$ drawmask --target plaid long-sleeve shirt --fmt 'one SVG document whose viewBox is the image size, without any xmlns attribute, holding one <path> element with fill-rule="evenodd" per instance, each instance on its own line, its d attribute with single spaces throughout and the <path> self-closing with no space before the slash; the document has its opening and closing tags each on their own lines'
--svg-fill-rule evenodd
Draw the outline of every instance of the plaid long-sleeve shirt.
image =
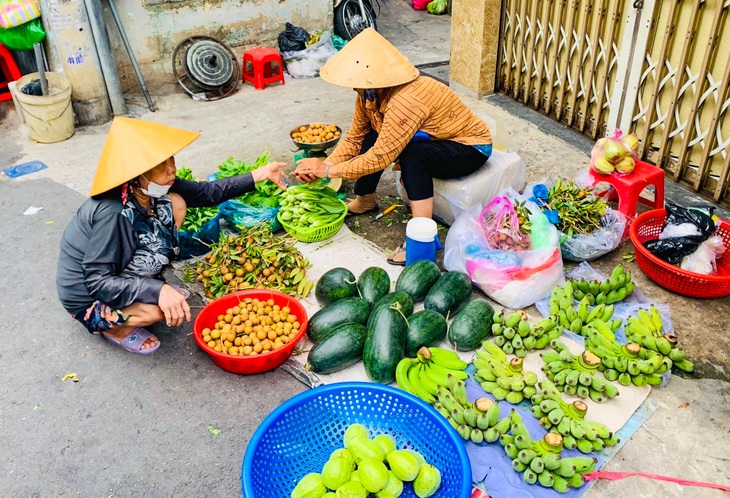
<svg viewBox="0 0 730 498">
<path fill-rule="evenodd" d="M 435 79 L 421 76 L 412 82 L 401 86 L 384 89 L 376 101 L 368 101 L 361 96 L 357 98 L 352 122 L 348 132 L 329 157 L 329 161 L 338 166 L 338 176 L 350 180 L 385 169 L 396 160 L 418 130 L 428 133 L 432 140 L 449 140 L 471 146 L 492 144 L 492 137 L 487 125 L 468 108 L 450 88 Z M 374 146 L 364 154 L 359 155 L 363 139 L 370 130 L 375 130 L 379 136 Z"/>
</svg>

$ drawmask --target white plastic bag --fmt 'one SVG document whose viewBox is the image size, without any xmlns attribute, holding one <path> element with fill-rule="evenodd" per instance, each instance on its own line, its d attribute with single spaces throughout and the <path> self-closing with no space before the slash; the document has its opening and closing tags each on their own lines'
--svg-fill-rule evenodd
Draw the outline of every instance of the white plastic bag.
<svg viewBox="0 0 730 498">
<path fill-rule="evenodd" d="M 603 217 L 601 221 L 603 226 L 589 235 L 580 234 L 574 235 L 571 239 L 561 233 L 561 248 L 563 257 L 567 260 L 578 262 L 594 260 L 612 251 L 617 248 L 621 241 L 625 230 L 627 221 L 625 215 L 618 211 L 608 209 Z"/>
<path fill-rule="evenodd" d="M 507 308 L 516 309 L 528 307 L 549 294 L 554 287 L 564 282 L 563 267 L 559 244 L 558 232 L 536 205 L 528 206 L 534 214 L 529 218 L 532 225 L 532 249 L 516 252 L 490 249 L 482 228 L 481 219 L 482 205 L 478 204 L 459 216 L 449 231 L 446 240 L 444 258 L 444 266 L 447 270 L 466 272 L 474 284 L 488 296 Z M 500 195 L 506 195 L 515 201 L 521 200 L 519 194 L 508 188 Z"/>
<path fill-rule="evenodd" d="M 717 272 L 716 259 L 722 255 L 726 249 L 721 236 L 717 235 L 713 235 L 703 242 L 694 253 L 684 257 L 681 262 L 680 268 L 695 273 L 707 275 L 712 275 Z"/>
<path fill-rule="evenodd" d="M 303 50 L 299 51 L 289 51 L 281 52 L 282 58 L 288 73 L 295 78 L 311 78 L 318 77 L 320 68 L 337 52 L 332 39 L 330 31 L 326 31 L 320 36 L 320 40 Z"/>
<path fill-rule="evenodd" d="M 502 190 L 508 188 L 518 191 L 522 190 L 525 184 L 526 164 L 518 154 L 493 150 L 492 155 L 479 170 L 465 177 L 447 180 L 434 179 L 434 216 L 450 226 L 462 213 L 476 205 L 486 205 Z M 396 188 L 399 196 L 408 203 L 408 198 L 404 187 L 400 182 L 401 174 L 399 170 L 396 174 Z"/>
</svg>

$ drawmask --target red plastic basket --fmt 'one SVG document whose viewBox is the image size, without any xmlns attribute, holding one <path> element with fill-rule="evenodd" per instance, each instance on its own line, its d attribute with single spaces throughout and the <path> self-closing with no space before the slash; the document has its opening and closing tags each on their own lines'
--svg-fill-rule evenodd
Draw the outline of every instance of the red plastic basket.
<svg viewBox="0 0 730 498">
<path fill-rule="evenodd" d="M 241 374 L 256 374 L 266 372 L 277 368 L 289 358 L 298 342 L 304 337 L 307 329 L 307 313 L 302 304 L 293 297 L 274 290 L 244 290 L 229 294 L 211 302 L 201 310 L 194 323 L 194 333 L 195 341 L 201 349 L 211 356 L 212 361 L 222 369 L 232 373 Z M 282 307 L 287 306 L 291 309 L 291 313 L 296 316 L 301 325 L 297 336 L 283 347 L 266 353 L 253 356 L 233 356 L 217 352 L 210 348 L 203 340 L 201 332 L 206 327 L 211 328 L 215 325 L 218 315 L 223 314 L 228 308 L 232 308 L 247 298 L 263 300 L 273 299 L 276 304 Z"/>
<path fill-rule="evenodd" d="M 631 225 L 630 233 L 631 239 L 636 249 L 635 253 L 637 264 L 646 273 L 648 277 L 659 285 L 673 292 L 690 297 L 703 298 L 716 298 L 730 295 L 730 255 L 728 251 L 717 260 L 717 275 L 704 275 L 687 271 L 666 262 L 656 257 L 644 247 L 644 243 L 650 240 L 657 239 L 662 231 L 667 215 L 664 209 L 647 211 L 638 216 Z M 730 249 L 730 224 L 724 220 L 720 220 L 717 224 L 717 234 L 721 236 L 726 247 Z"/>
</svg>

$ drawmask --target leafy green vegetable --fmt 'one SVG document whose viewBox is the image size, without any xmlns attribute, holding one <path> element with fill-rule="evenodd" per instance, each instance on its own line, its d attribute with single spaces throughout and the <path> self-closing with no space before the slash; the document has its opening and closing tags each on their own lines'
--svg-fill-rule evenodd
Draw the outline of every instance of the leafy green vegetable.
<svg viewBox="0 0 730 498">
<path fill-rule="evenodd" d="M 309 184 L 288 188 L 281 196 L 281 203 L 282 207 L 280 213 L 281 220 L 294 227 L 307 228 L 321 227 L 332 223 L 341 217 L 346 209 L 345 205 L 338 199 L 335 191 L 324 184 L 321 179 Z"/>
<path fill-rule="evenodd" d="M 216 217 L 219 213 L 219 207 L 201 207 L 199 208 L 188 208 L 186 214 L 184 222 L 180 229 L 180 232 L 196 232 L 200 231 L 202 227 Z M 194 177 L 190 168 L 184 166 L 177 170 L 176 175 L 178 177 L 186 180 L 197 181 Z"/>
<path fill-rule="evenodd" d="M 235 199 L 247 205 L 258 207 L 274 208 L 279 205 L 278 198 L 282 191 L 277 185 L 267 180 L 256 184 L 256 190 L 245 194 Z M 266 151 L 258 157 L 254 163 L 247 163 L 230 157 L 222 164 L 218 167 L 219 171 L 217 178 L 225 178 L 239 175 L 250 172 L 268 163 L 270 159 L 270 152 Z"/>
</svg>

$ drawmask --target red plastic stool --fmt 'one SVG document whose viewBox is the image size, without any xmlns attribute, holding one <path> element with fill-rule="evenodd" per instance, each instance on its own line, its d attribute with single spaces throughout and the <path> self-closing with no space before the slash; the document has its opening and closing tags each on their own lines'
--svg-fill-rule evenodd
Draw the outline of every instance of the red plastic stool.
<svg viewBox="0 0 730 498">
<path fill-rule="evenodd" d="M 657 209 L 664 208 L 664 170 L 642 161 L 637 160 L 635 170 L 630 174 L 625 175 L 617 174 L 606 175 L 597 173 L 592 168 L 589 172 L 589 178 L 592 186 L 602 182 L 610 184 L 616 190 L 619 199 L 618 210 L 632 220 L 636 215 L 638 201 Z M 655 194 L 653 201 L 640 196 L 641 192 L 649 185 L 654 186 Z"/>
<path fill-rule="evenodd" d="M 12 97 L 8 89 L 8 86 L 10 82 L 20 79 L 22 75 L 10 51 L 4 45 L 0 44 L 0 102 L 10 100 Z"/>
<path fill-rule="evenodd" d="M 283 66 L 283 62 L 279 51 L 269 48 L 254 48 L 245 52 L 243 56 L 243 81 L 252 82 L 257 90 L 263 90 L 266 84 L 279 81 L 285 85 Z M 271 64 L 274 63 L 279 67 L 276 71 Z"/>
</svg>

